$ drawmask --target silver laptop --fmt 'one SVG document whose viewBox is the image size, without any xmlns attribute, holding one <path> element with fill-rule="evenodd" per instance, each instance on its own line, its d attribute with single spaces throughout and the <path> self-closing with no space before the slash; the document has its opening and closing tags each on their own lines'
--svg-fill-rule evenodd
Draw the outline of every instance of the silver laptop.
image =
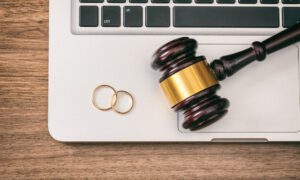
<svg viewBox="0 0 300 180">
<path fill-rule="evenodd" d="M 300 21 L 300 0 L 294 0 L 114 0 L 50 0 L 49 63 L 49 132 L 54 139 L 64 142 L 200 142 L 251 141 L 257 142 L 276 141 L 300 141 L 299 80 L 299 43 L 271 55 L 262 63 L 253 63 L 235 75 L 221 82 L 222 88 L 218 94 L 229 99 L 231 103 L 228 114 L 222 119 L 208 127 L 195 131 L 190 131 L 182 128 L 183 117 L 171 110 L 159 86 L 160 73 L 151 69 L 152 54 L 163 44 L 178 37 L 188 36 L 197 40 L 199 44 L 197 55 L 205 55 L 207 59 L 211 61 L 224 55 L 247 48 L 253 41 L 262 40 Z M 93 90 L 100 84 L 108 84 L 119 90 L 125 90 L 131 93 L 135 99 L 135 107 L 129 114 L 121 115 L 111 111 L 105 112 L 100 111 L 94 107 L 91 100 Z"/>
</svg>

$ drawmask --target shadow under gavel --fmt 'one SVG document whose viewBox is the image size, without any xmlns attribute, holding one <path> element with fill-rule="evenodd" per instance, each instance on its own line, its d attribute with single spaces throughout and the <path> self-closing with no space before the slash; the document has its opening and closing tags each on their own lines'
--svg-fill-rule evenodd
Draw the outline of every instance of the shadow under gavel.
<svg viewBox="0 0 300 180">
<path fill-rule="evenodd" d="M 196 40 L 185 37 L 174 40 L 164 45 L 154 53 L 152 66 L 154 69 L 164 72 L 160 80 L 160 85 L 166 96 L 171 106 L 177 112 L 184 111 L 184 122 L 183 127 L 192 131 L 200 129 L 209 125 L 215 122 L 225 115 L 228 111 L 229 104 L 228 100 L 217 95 L 216 92 L 220 87 L 219 81 L 231 76 L 244 67 L 254 61 L 262 61 L 266 59 L 267 55 L 277 51 L 300 41 L 300 24 L 296 24 L 290 28 L 283 31 L 269 38 L 262 42 L 253 42 L 251 47 L 236 53 L 224 56 L 219 59 L 215 60 L 210 64 L 207 63 L 205 56 L 196 56 L 196 50 L 198 44 Z"/>
</svg>

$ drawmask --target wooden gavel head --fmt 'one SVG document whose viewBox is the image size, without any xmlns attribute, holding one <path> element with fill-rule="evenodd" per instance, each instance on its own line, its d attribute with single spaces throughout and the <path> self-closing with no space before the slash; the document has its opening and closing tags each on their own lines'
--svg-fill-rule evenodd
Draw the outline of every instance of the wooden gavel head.
<svg viewBox="0 0 300 180">
<path fill-rule="evenodd" d="M 236 53 L 221 57 L 220 59 L 215 60 L 209 65 L 204 56 L 196 56 L 196 52 L 197 44 L 196 40 L 185 37 L 174 40 L 164 45 L 154 53 L 152 67 L 155 69 L 163 72 L 162 78 L 160 80 L 160 84 L 171 106 L 176 112 L 180 111 L 184 111 L 184 122 L 183 127 L 192 130 L 197 130 L 206 126 L 218 120 L 228 112 L 229 102 L 228 100 L 217 95 L 216 91 L 220 88 L 219 81 L 223 80 L 227 77 L 231 76 L 244 67 L 256 60 L 263 61 L 267 55 L 281 49 L 300 41 L 300 24 L 296 24 L 290 28 L 283 31 L 269 38 L 262 42 L 253 42 L 251 47 Z"/>
<path fill-rule="evenodd" d="M 208 64 L 204 56 L 195 56 L 196 53 L 197 43 L 194 39 L 184 38 L 180 38 L 166 44 L 157 50 L 153 57 L 154 59 L 152 67 L 164 72 L 160 80 L 160 84 L 171 106 L 176 112 L 180 111 L 184 111 L 184 122 L 183 127 L 192 130 L 197 130 L 210 124 L 220 119 L 223 115 L 227 113 L 227 109 L 229 105 L 229 101 L 228 100 L 217 95 L 216 92 L 220 87 L 217 79 Z"/>
</svg>

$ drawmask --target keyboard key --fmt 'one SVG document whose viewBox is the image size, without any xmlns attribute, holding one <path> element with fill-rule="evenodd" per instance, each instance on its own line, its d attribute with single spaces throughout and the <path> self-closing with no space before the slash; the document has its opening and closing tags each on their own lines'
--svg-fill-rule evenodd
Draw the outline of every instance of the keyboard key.
<svg viewBox="0 0 300 180">
<path fill-rule="evenodd" d="M 257 2 L 257 0 L 239 0 L 239 3 L 242 4 L 256 4 Z"/>
<path fill-rule="evenodd" d="M 279 0 L 260 0 L 261 4 L 278 4 L 279 2 Z"/>
<path fill-rule="evenodd" d="M 81 3 L 102 3 L 105 1 L 103 0 L 80 0 Z"/>
<path fill-rule="evenodd" d="M 300 0 L 282 0 L 282 3 L 285 4 L 300 4 Z"/>
<path fill-rule="evenodd" d="M 169 3 L 171 1 L 169 0 L 151 0 L 152 3 Z"/>
<path fill-rule="evenodd" d="M 146 26 L 149 27 L 169 27 L 170 25 L 170 8 L 166 6 L 150 6 L 146 7 Z"/>
<path fill-rule="evenodd" d="M 235 0 L 217 0 L 217 3 L 224 4 L 231 4 L 235 3 Z"/>
<path fill-rule="evenodd" d="M 79 13 L 80 18 L 79 23 L 80 27 L 97 27 L 99 23 L 98 16 L 99 18 L 99 11 L 97 6 L 81 6 L 80 9 L 80 13 Z"/>
<path fill-rule="evenodd" d="M 201 3 L 206 4 L 213 3 L 213 0 L 195 0 L 195 3 Z"/>
<path fill-rule="evenodd" d="M 283 17 L 283 27 L 289 27 L 297 23 L 300 23 L 300 7 L 285 7 L 282 9 Z"/>
<path fill-rule="evenodd" d="M 103 6 L 102 9 L 102 26 L 105 27 L 120 27 L 121 23 L 121 10 L 119 6 Z"/>
<path fill-rule="evenodd" d="M 132 3 L 147 3 L 149 1 L 147 0 L 129 0 L 131 4 Z"/>
<path fill-rule="evenodd" d="M 108 3 L 125 3 L 127 1 L 125 0 L 107 0 Z"/>
<path fill-rule="evenodd" d="M 139 6 L 125 6 L 124 9 L 124 26 L 127 27 L 142 27 L 143 23 L 143 8 Z"/>
<path fill-rule="evenodd" d="M 177 7 L 174 7 L 174 26 L 177 27 L 239 27 L 269 27 L 267 28 L 275 27 L 279 27 L 279 9 L 276 7 L 214 7 L 207 7 L 193 6 L 194 7 L 185 6 Z"/>
<path fill-rule="evenodd" d="M 173 0 L 174 3 L 191 3 L 193 1 L 191 0 Z"/>
</svg>

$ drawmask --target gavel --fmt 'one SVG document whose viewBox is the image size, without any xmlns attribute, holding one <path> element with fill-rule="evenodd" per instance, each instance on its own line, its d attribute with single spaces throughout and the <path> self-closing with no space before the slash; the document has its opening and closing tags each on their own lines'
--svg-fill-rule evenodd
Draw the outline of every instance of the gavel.
<svg viewBox="0 0 300 180">
<path fill-rule="evenodd" d="M 255 61 L 262 61 L 266 59 L 267 55 L 277 51 L 293 44 L 300 40 L 300 24 L 297 24 L 261 42 L 256 41 L 252 43 L 252 47 L 246 49 L 239 52 L 224 56 L 219 59 L 215 60 L 209 65 L 205 56 L 196 56 L 196 51 L 198 43 L 195 39 L 191 39 L 187 37 L 176 39 L 164 45 L 155 52 L 153 59 L 152 68 L 163 72 L 162 76 L 160 79 L 160 85 L 172 108 L 177 112 L 183 111 L 184 117 L 183 127 L 192 131 L 198 130 L 207 126 L 215 122 L 224 116 L 228 112 L 229 102 L 226 98 L 222 98 L 216 94 L 217 90 L 221 88 L 219 81 L 231 76 L 247 65 Z"/>
</svg>

